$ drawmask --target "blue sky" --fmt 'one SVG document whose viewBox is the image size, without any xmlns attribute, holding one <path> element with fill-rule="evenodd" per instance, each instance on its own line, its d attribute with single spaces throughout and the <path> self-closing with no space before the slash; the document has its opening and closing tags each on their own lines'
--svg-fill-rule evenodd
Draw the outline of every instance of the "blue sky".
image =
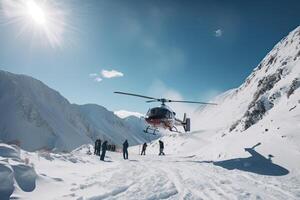
<svg viewBox="0 0 300 200">
<path fill-rule="evenodd" d="M 32 76 L 42 81 L 59 92 L 73 103 L 81 104 L 90 103 L 96 103 L 104 106 L 111 110 L 123 109 L 142 112 L 146 112 L 149 105 L 144 104 L 142 99 L 114 95 L 113 91 L 120 91 L 133 92 L 147 95 L 166 96 L 191 100 L 207 100 L 219 93 L 239 86 L 252 70 L 277 42 L 300 24 L 300 1 L 296 0 L 278 1 L 273 0 L 231 1 L 215 1 L 211 0 L 203 1 L 172 1 L 114 0 L 110 1 L 90 0 L 86 1 L 68 0 L 56 2 L 52 0 L 47 3 L 56 11 L 61 11 L 63 17 L 57 17 L 55 22 L 50 28 L 57 29 L 51 40 L 42 34 L 36 34 L 38 27 L 31 27 L 21 32 L 23 20 L 17 23 L 5 16 L 1 16 L 0 35 L 0 69 Z M 1 11 L 2 15 L 5 8 L 2 3 Z M 119 73 L 108 73 L 112 70 Z"/>
</svg>

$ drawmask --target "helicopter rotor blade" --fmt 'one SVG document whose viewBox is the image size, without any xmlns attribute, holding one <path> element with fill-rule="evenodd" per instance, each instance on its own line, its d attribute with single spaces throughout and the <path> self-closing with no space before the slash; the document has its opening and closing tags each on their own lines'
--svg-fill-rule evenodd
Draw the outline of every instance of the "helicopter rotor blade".
<svg viewBox="0 0 300 200">
<path fill-rule="evenodd" d="M 145 102 L 147 103 L 158 102 L 160 100 L 154 99 L 156 100 L 149 100 Z"/>
<path fill-rule="evenodd" d="M 170 100 L 169 102 L 184 103 L 191 103 L 198 104 L 213 105 L 217 105 L 219 104 L 213 103 L 204 102 L 194 101 L 182 101 L 174 100 Z"/>
<path fill-rule="evenodd" d="M 157 100 L 157 98 L 146 96 L 137 94 L 129 93 L 121 92 L 117 91 L 113 93 L 126 95 L 139 97 L 141 98 L 145 98 L 148 99 Z"/>
<path fill-rule="evenodd" d="M 162 98 L 156 98 L 142 95 L 131 93 L 116 91 L 113 93 L 119 94 L 133 96 L 143 98 L 149 99 L 151 100 L 147 100 L 146 103 L 157 102 L 162 102 L 162 104 L 167 103 L 175 102 L 176 103 L 190 103 L 197 104 L 214 105 L 218 105 L 215 103 L 202 102 L 196 101 L 185 101 L 177 100 L 173 100 Z"/>
</svg>

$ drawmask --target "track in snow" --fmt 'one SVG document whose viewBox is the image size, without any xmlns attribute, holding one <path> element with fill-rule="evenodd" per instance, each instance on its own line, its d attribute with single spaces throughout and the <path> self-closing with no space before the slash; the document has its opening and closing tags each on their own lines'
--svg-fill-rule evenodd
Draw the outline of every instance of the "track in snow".
<svg viewBox="0 0 300 200">
<path fill-rule="evenodd" d="M 193 157 L 186 157 L 147 155 L 146 156 L 134 155 L 130 155 L 130 160 L 123 160 L 121 154 L 108 152 L 108 162 L 101 162 L 96 156 L 78 155 L 73 160 L 75 163 L 63 160 L 47 161 L 46 160 L 36 161 L 36 172 L 40 174 L 36 190 L 30 193 L 15 193 L 13 196 L 26 199 L 39 199 L 44 192 L 48 190 L 49 196 L 43 195 L 43 199 L 77 199 L 81 200 L 88 199 L 92 200 L 105 199 L 147 199 L 151 200 L 160 199 L 231 199 L 300 199 L 300 176 L 297 176 L 289 174 L 285 176 L 265 176 L 237 170 L 228 170 L 214 165 L 210 162 L 200 161 Z"/>
</svg>

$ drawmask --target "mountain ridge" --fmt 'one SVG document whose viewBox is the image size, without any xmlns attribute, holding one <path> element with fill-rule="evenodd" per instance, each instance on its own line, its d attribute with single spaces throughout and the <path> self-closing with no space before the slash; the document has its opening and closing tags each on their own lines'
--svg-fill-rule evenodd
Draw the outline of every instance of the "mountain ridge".
<svg viewBox="0 0 300 200">
<path fill-rule="evenodd" d="M 27 75 L 18 75 L 8 72 L 0 70 L 0 106 L 1 110 L 0 119 L 0 139 L 6 142 L 20 143 L 21 147 L 27 150 L 48 149 L 65 150 L 69 151 L 83 144 L 90 143 L 97 138 L 105 139 L 117 145 L 122 145 L 122 140 L 128 139 L 131 145 L 141 143 L 149 139 L 141 130 L 135 130 L 133 125 L 118 117 L 112 112 L 101 106 L 94 104 L 80 105 L 72 104 L 58 92 L 52 89 L 42 82 Z M 89 114 L 92 110 L 87 113 L 82 108 L 93 107 L 99 116 L 108 117 L 101 119 L 92 121 Z M 107 127 L 102 130 L 100 124 Z"/>
</svg>

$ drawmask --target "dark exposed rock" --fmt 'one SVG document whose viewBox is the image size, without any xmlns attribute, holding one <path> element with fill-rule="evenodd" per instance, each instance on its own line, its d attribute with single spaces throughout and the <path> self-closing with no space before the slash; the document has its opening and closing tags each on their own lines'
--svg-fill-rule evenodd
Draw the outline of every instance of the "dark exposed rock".
<svg viewBox="0 0 300 200">
<path fill-rule="evenodd" d="M 294 92 L 294 91 L 300 87 L 300 79 L 299 78 L 295 78 L 292 83 L 287 93 L 287 94 L 288 99 Z"/>
<path fill-rule="evenodd" d="M 231 126 L 229 130 L 229 132 L 230 132 L 236 128 L 237 126 L 241 121 L 239 120 L 237 121 L 233 124 Z"/>
<path fill-rule="evenodd" d="M 271 90 L 278 81 L 281 80 L 281 76 L 283 71 L 282 69 L 278 69 L 275 73 L 262 78 L 262 79 L 258 81 L 258 90 L 254 93 L 253 98 L 253 99 L 249 105 L 247 110 L 243 117 L 243 129 L 245 130 L 247 129 L 257 122 L 262 119 L 266 111 L 271 109 L 274 105 L 273 102 L 280 94 L 276 93 L 272 95 L 271 95 L 269 99 L 263 96 L 267 91 Z M 241 121 L 239 120 L 230 127 L 229 131 L 231 131 L 235 129 Z"/>
<path fill-rule="evenodd" d="M 275 61 L 276 55 L 272 55 L 269 60 L 267 64 L 268 65 L 274 64 L 272 63 Z"/>
<path fill-rule="evenodd" d="M 248 109 L 250 109 L 255 106 L 255 104 L 259 97 L 265 93 L 267 91 L 273 88 L 274 85 L 281 79 L 282 69 L 278 69 L 277 72 L 271 75 L 265 77 L 260 80 L 259 79 L 258 85 L 258 89 L 254 94 L 252 102 L 249 105 Z"/>
<path fill-rule="evenodd" d="M 299 50 L 294 59 L 295 61 L 299 56 L 300 58 L 300 50 Z"/>
<path fill-rule="evenodd" d="M 255 103 L 253 107 L 247 111 L 246 112 L 244 116 L 244 130 L 248 129 L 250 127 L 258 121 L 263 118 L 263 114 L 264 115 L 266 111 L 265 104 L 262 100 L 260 100 Z"/>
<path fill-rule="evenodd" d="M 256 88 L 254 84 L 250 87 L 255 89 L 252 97 L 247 105 L 247 109 L 242 118 L 234 122 L 229 129 L 230 132 L 236 130 L 240 129 L 242 131 L 247 129 L 262 119 L 266 113 L 268 111 L 273 108 L 277 101 L 279 101 L 283 95 L 287 94 L 288 99 L 300 86 L 300 78 L 295 78 L 292 82 L 290 86 L 287 86 L 285 82 L 281 82 L 285 84 L 278 85 L 279 87 L 274 88 L 280 80 L 284 79 L 291 73 L 291 69 L 295 67 L 293 61 L 294 61 L 300 58 L 300 49 L 298 43 L 300 44 L 300 29 L 299 28 L 287 37 L 283 38 L 263 60 L 255 69 L 249 77 L 245 81 L 242 88 L 246 88 L 251 83 L 257 83 Z M 297 102 L 300 103 L 300 100 Z"/>
</svg>

